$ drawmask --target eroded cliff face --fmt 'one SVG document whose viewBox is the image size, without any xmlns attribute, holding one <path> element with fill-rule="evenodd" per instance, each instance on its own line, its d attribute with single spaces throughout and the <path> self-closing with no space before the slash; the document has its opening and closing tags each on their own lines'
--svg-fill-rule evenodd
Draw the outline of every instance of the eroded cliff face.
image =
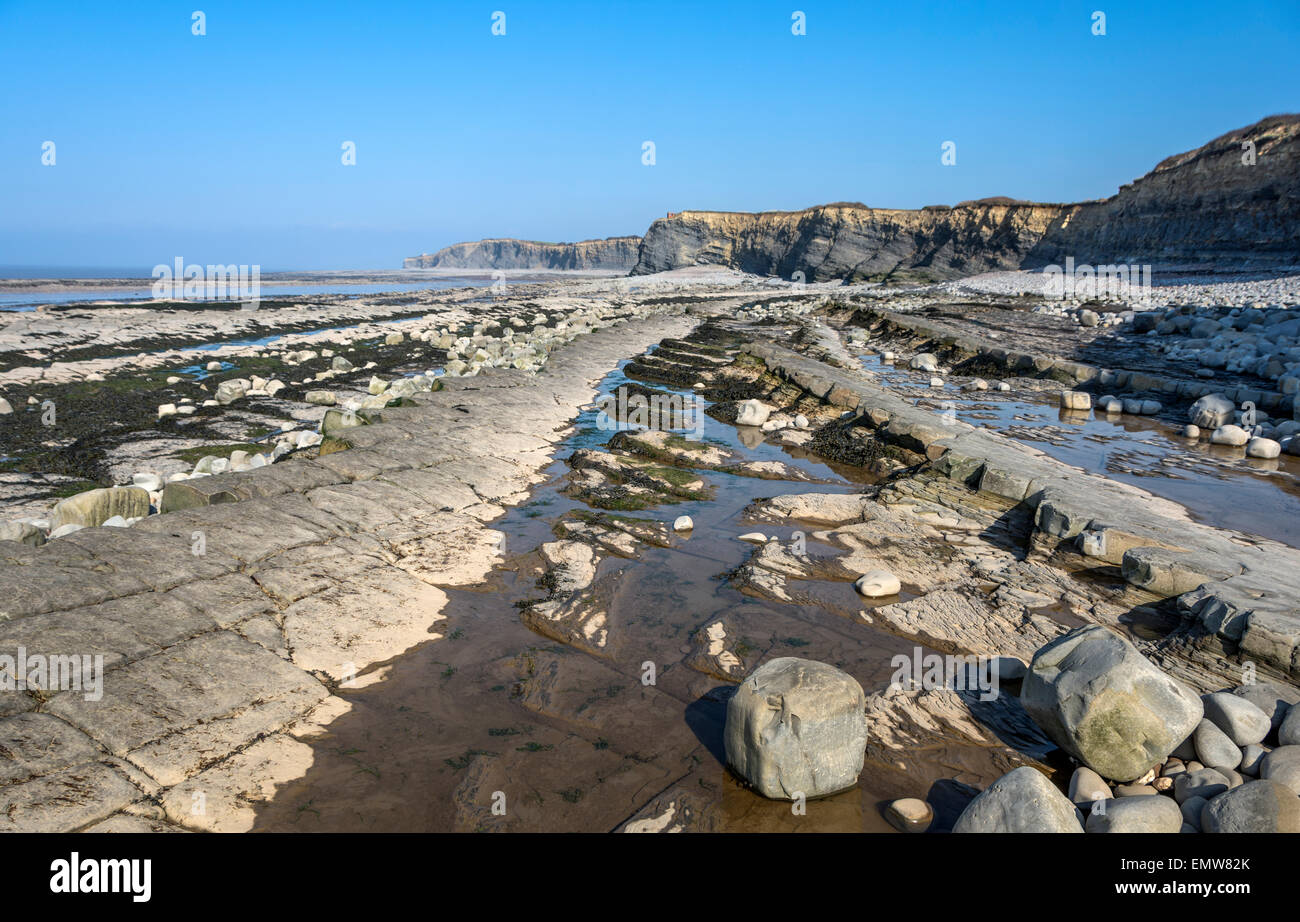
<svg viewBox="0 0 1300 922">
<path fill-rule="evenodd" d="M 973 274 L 993 269 L 1017 267 L 1068 206 L 990 200 L 917 210 L 874 209 L 860 204 L 832 204 L 797 212 L 735 213 L 688 211 L 653 222 L 643 241 L 634 274 L 650 273 L 692 264 L 714 264 L 760 274 L 791 278 L 801 271 L 804 281 L 847 280 L 933 280 Z"/>
<path fill-rule="evenodd" d="M 634 274 L 642 274 L 705 263 L 789 278 L 802 271 L 805 281 L 846 280 L 924 281 L 958 277 L 995 269 L 1036 268 L 1074 258 L 1078 264 L 1149 263 L 1158 266 L 1212 266 L 1254 268 L 1300 265 L 1300 115 L 1275 116 L 1224 135 L 1193 151 L 1172 157 L 1107 200 L 1068 205 L 1034 204 L 995 199 L 914 210 L 873 209 L 859 204 L 832 204 L 794 212 L 738 213 L 687 211 L 654 222 L 643 239 Z M 1244 162 L 1243 155 L 1253 151 L 1254 163 Z"/>
<path fill-rule="evenodd" d="M 629 270 L 636 265 L 641 238 L 635 235 L 569 243 L 548 243 L 505 238 L 455 244 L 433 253 L 404 259 L 404 268 L 517 269 L 594 270 Z"/>
<path fill-rule="evenodd" d="M 1058 222 L 1026 259 L 1026 268 L 1062 263 L 1067 255 L 1087 263 L 1150 263 L 1154 265 L 1219 265 L 1243 268 L 1300 265 L 1300 115 L 1274 116 L 1226 134 L 1197 149 L 1167 158 L 1151 171 L 1104 201 L 1084 204 Z"/>
</svg>

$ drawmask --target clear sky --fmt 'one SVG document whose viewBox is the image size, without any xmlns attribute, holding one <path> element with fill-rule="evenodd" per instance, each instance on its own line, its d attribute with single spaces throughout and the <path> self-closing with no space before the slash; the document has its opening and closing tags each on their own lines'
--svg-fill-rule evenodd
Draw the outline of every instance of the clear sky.
<svg viewBox="0 0 1300 922">
<path fill-rule="evenodd" d="M 996 195 L 1053 202 L 1106 197 L 1162 159 L 1265 116 L 1300 109 L 1300 3 L 1109 2 L 745 2 L 312 2 L 0 2 L 0 264 L 149 268 L 173 260 L 259 264 L 265 269 L 396 268 L 404 256 L 490 235 L 561 241 L 641 232 L 666 210 L 788 210 L 843 199 L 884 207 L 914 207 Z M 956 166 L 939 162 L 944 141 L 956 143 Z M 356 144 L 356 166 L 341 165 L 343 142 Z M 1106 13 L 1106 35 L 1092 35 L 1094 9 Z M 205 13 L 206 35 L 191 34 L 194 9 Z M 806 35 L 791 34 L 794 10 L 806 15 Z M 492 35 L 493 12 L 505 12 L 505 35 Z M 45 141 L 55 141 L 55 165 L 41 164 Z M 655 142 L 655 165 L 642 164 L 644 141 Z"/>
</svg>

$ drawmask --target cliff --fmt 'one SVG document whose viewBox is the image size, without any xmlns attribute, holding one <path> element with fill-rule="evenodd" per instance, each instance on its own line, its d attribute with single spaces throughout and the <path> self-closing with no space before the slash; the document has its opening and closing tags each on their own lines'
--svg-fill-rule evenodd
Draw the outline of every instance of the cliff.
<svg viewBox="0 0 1300 922">
<path fill-rule="evenodd" d="M 654 222 L 643 239 L 634 275 L 696 264 L 715 264 L 754 273 L 788 278 L 801 271 L 805 281 L 903 279 L 941 279 L 1016 266 L 1054 224 L 1066 206 L 1019 203 L 999 199 L 914 210 L 875 209 L 859 204 L 832 204 L 794 212 L 739 213 L 688 211 Z"/>
<path fill-rule="evenodd" d="M 1300 265 L 1300 115 L 1274 116 L 1224 135 L 1195 150 L 1169 158 L 1107 200 L 1068 205 L 1024 203 L 1001 198 L 914 210 L 877 209 L 842 202 L 793 212 L 740 213 L 687 211 L 654 222 L 644 237 L 633 275 L 697 264 L 710 264 L 788 278 L 800 271 L 806 280 L 932 280 L 962 276 L 995 269 L 1036 268 L 1074 257 L 1078 263 L 1150 263 L 1154 265 L 1256 268 Z M 1244 143 L 1253 143 L 1254 164 L 1243 163 Z"/>
<path fill-rule="evenodd" d="M 1081 205 L 1055 225 L 1026 259 L 1027 268 L 1062 262 L 1067 255 L 1088 263 L 1150 263 L 1154 265 L 1223 266 L 1254 268 L 1300 265 L 1300 115 L 1274 116 L 1221 136 L 1197 149 L 1167 158 L 1146 174 L 1104 201 Z M 1253 145 L 1254 163 L 1244 162 L 1247 144 Z"/>
<path fill-rule="evenodd" d="M 511 269 L 600 270 L 630 270 L 637 262 L 640 237 L 625 236 L 571 243 L 548 243 L 505 238 L 455 244 L 433 253 L 404 259 L 404 268 Z"/>
</svg>

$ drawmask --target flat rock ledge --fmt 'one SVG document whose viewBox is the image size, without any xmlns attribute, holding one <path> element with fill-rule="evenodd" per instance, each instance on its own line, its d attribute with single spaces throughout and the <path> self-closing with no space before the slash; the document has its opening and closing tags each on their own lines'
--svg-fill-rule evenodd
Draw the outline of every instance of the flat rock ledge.
<svg viewBox="0 0 1300 922">
<path fill-rule="evenodd" d="M 764 363 L 769 372 L 856 416 L 858 424 L 870 427 L 880 439 L 929 459 L 935 471 L 958 484 L 1026 507 L 1032 514 L 1035 531 L 1041 539 L 1070 546 L 1086 557 L 1120 568 L 1125 581 L 1162 597 L 1174 597 L 1188 627 L 1203 635 L 1215 635 L 1231 653 L 1268 667 L 1293 682 L 1300 677 L 1300 617 L 1294 605 L 1300 596 L 1300 552 L 1279 543 L 1194 523 L 1179 506 L 1127 485 L 1075 469 L 1025 445 L 956 420 L 946 420 L 862 378 L 768 342 L 752 342 L 741 350 Z"/>
<path fill-rule="evenodd" d="M 502 536 L 486 527 L 509 504 L 524 498 L 581 406 L 595 399 L 594 385 L 622 359 L 694 327 L 691 319 L 661 314 L 593 332 L 556 351 L 540 374 L 500 371 L 445 381 L 445 388 L 353 429 L 332 454 L 206 479 L 191 508 L 151 517 L 130 529 L 88 528 L 40 548 L 0 540 L 0 653 L 48 657 L 103 656 L 102 697 L 90 691 L 0 691 L 0 831 L 237 831 L 252 828 L 257 804 L 312 765 L 312 749 L 303 741 L 350 708 L 334 689 L 358 686 L 383 675 L 380 664 L 423 642 L 437 641 L 446 587 L 480 582 L 499 556 Z"/>
</svg>

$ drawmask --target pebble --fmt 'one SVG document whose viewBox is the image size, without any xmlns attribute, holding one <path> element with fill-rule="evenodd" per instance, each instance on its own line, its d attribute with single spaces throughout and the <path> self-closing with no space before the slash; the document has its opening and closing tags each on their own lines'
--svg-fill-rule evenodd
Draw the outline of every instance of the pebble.
<svg viewBox="0 0 1300 922">
<path fill-rule="evenodd" d="M 1242 748 L 1242 760 L 1238 770 L 1244 775 L 1253 777 L 1258 776 L 1263 758 L 1268 754 L 1269 750 L 1258 744 L 1250 744 Z"/>
<path fill-rule="evenodd" d="M 1205 797 L 1199 796 L 1191 796 L 1179 805 L 1185 822 L 1194 827 L 1199 833 L 1202 811 L 1209 802 Z"/>
<path fill-rule="evenodd" d="M 928 829 L 934 818 L 934 810 L 928 803 L 916 798 L 903 798 L 892 802 L 885 807 L 884 815 L 890 825 L 902 832 L 909 833 L 923 833 Z"/>
<path fill-rule="evenodd" d="M 1152 796 L 1158 793 L 1155 788 L 1147 784 L 1121 784 L 1116 787 L 1115 794 L 1117 798 L 1144 796 Z"/>
<path fill-rule="evenodd" d="M 1225 793 L 1229 788 L 1229 778 L 1212 768 L 1201 768 L 1178 775 L 1175 779 L 1174 794 L 1176 800 L 1181 804 L 1194 796 L 1204 797 L 1208 800 L 1219 794 Z"/>
<path fill-rule="evenodd" d="M 1089 804 L 1096 800 L 1104 800 L 1111 799 L 1113 795 L 1110 788 L 1102 777 L 1094 771 L 1084 766 L 1080 766 L 1074 771 L 1069 783 L 1068 794 L 1069 800 L 1077 805 L 1084 805 Z"/>
</svg>

